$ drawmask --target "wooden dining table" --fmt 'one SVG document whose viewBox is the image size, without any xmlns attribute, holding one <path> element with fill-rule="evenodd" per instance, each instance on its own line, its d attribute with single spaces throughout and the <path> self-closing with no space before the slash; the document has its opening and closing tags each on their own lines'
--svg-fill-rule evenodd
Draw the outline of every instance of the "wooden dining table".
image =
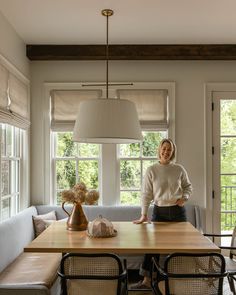
<svg viewBox="0 0 236 295">
<path fill-rule="evenodd" d="M 57 222 L 53 223 L 41 234 L 28 245 L 24 249 L 25 252 L 36 252 L 83 253 L 100 253 L 109 252 L 119 254 L 134 254 L 155 253 L 166 254 L 176 252 L 189 252 L 193 253 L 216 252 L 220 252 L 219 248 L 207 238 L 200 233 L 190 222 L 160 222 L 137 224 L 130 222 L 113 222 L 114 229 L 117 229 L 117 236 L 108 238 L 92 238 L 88 236 L 87 231 L 70 231 L 66 229 L 66 222 Z"/>
</svg>

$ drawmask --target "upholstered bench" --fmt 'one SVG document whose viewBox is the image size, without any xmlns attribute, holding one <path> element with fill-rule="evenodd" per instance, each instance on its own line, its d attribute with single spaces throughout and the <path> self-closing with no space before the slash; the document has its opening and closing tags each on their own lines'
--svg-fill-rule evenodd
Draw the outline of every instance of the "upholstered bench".
<svg viewBox="0 0 236 295">
<path fill-rule="evenodd" d="M 61 253 L 24 253 L 23 248 L 34 239 L 35 235 L 32 217 L 38 214 L 35 207 L 30 207 L 10 219 L 0 223 L 0 295 L 60 295 L 60 283 L 57 275 L 57 271 L 60 263 L 61 257 Z"/>
</svg>

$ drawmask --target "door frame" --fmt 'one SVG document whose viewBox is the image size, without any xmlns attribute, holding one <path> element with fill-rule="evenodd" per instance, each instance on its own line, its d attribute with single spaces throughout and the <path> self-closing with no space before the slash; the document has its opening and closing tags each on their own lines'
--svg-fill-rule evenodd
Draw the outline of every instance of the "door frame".
<svg viewBox="0 0 236 295">
<path fill-rule="evenodd" d="M 213 190 L 213 158 L 212 154 L 213 140 L 213 115 L 212 111 L 213 95 L 214 92 L 219 92 L 236 91 L 236 82 L 231 82 L 227 83 L 205 83 L 204 87 L 205 109 L 204 107 L 205 129 L 204 143 L 205 157 L 204 161 L 205 165 L 205 176 L 204 187 L 206 199 L 206 231 L 211 232 L 219 233 L 220 226 L 220 219 L 217 225 L 214 220 L 214 213 Z"/>
</svg>

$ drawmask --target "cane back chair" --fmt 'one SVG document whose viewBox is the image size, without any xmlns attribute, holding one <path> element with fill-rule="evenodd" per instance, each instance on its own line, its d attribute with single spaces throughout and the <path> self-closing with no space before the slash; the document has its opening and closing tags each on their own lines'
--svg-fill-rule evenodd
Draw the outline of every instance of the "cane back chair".
<svg viewBox="0 0 236 295">
<path fill-rule="evenodd" d="M 105 294 L 114 295 L 127 294 L 127 278 L 126 261 L 123 266 L 119 257 L 113 254 L 106 253 L 98 254 L 90 254 L 68 253 L 63 256 L 61 261 L 60 270 L 58 274 L 61 278 L 62 295 L 96 295 Z"/>
<path fill-rule="evenodd" d="M 154 293 L 158 295 L 160 294 L 171 295 L 218 295 L 223 294 L 223 279 L 226 275 L 225 268 L 225 261 L 223 255 L 216 253 L 174 253 L 166 257 L 164 264 L 164 268 L 160 267 L 155 257 L 153 259 L 153 263 L 151 279 L 151 285 Z"/>
</svg>

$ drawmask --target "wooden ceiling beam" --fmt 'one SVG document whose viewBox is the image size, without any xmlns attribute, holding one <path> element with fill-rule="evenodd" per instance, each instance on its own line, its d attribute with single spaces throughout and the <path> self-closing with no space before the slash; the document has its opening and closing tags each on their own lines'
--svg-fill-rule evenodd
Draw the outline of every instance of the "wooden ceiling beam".
<svg viewBox="0 0 236 295">
<path fill-rule="evenodd" d="M 236 60 L 236 44 L 218 44 L 214 45 L 210 44 L 194 44 L 189 45 L 109 45 L 109 60 Z M 26 55 L 31 60 L 73 60 L 106 60 L 106 53 L 106 45 L 26 45 Z"/>
</svg>

